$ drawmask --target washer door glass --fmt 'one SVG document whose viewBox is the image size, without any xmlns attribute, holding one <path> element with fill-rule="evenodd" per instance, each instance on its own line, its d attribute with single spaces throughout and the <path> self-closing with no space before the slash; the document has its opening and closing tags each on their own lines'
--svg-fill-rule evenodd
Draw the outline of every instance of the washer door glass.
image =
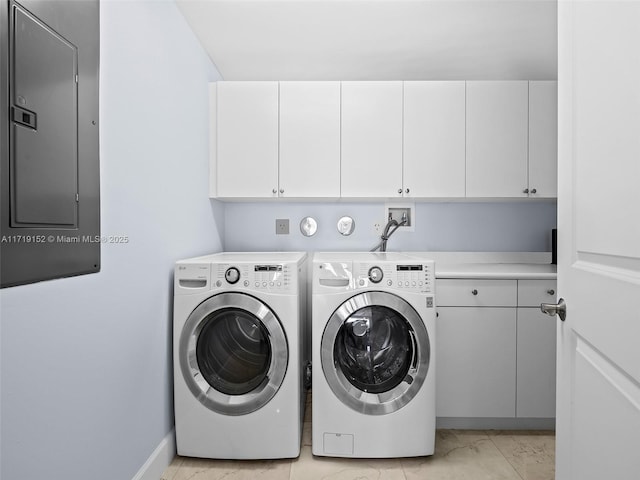
<svg viewBox="0 0 640 480">
<path fill-rule="evenodd" d="M 337 365 L 350 383 L 361 391 L 372 393 L 382 393 L 393 389 L 405 379 L 416 353 L 410 333 L 411 327 L 396 311 L 384 306 L 369 306 L 358 309 L 344 321 L 338 332 L 334 346 L 334 358 Z"/>
<path fill-rule="evenodd" d="M 355 296 L 343 303 L 333 314 L 327 323 L 322 339 L 321 358 L 323 373 L 334 394 L 344 403 L 358 412 L 375 415 L 387 414 L 400 409 L 415 397 L 425 380 L 429 366 L 430 350 L 429 336 L 421 317 L 407 301 L 395 295 L 385 292 L 367 292 Z"/>
<path fill-rule="evenodd" d="M 288 360 L 288 348 L 286 336 L 280 322 L 268 306 L 254 297 L 239 293 L 224 293 L 209 298 L 193 311 L 186 322 L 181 335 L 179 353 L 182 374 L 190 390 L 202 404 L 214 411 L 229 415 L 240 415 L 252 412 L 262 407 L 276 394 L 285 376 Z"/>
</svg>

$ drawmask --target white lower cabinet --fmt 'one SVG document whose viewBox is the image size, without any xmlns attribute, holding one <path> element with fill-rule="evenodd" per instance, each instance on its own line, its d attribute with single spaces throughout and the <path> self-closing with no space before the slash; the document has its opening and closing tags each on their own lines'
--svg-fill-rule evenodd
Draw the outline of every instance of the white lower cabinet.
<svg viewBox="0 0 640 480">
<path fill-rule="evenodd" d="M 495 307 L 439 307 L 437 325 L 436 396 L 436 415 L 440 417 L 513 417 L 515 413 L 516 371 L 516 309 Z"/>
<path fill-rule="evenodd" d="M 442 279 L 436 282 L 436 301 L 439 307 L 436 329 L 436 397 L 436 415 L 440 417 L 515 417 L 516 371 L 516 320 L 517 282 L 513 280 Z"/>
<path fill-rule="evenodd" d="M 556 303 L 556 280 L 518 280 L 517 341 L 517 389 L 516 416 L 526 418 L 555 418 L 556 376 L 556 336 L 557 318 L 543 314 L 540 310 L 540 303 Z"/>
<path fill-rule="evenodd" d="M 436 413 L 438 417 L 471 419 L 476 418 L 549 419 L 555 417 L 555 372 L 556 320 L 541 313 L 538 306 L 543 302 L 555 302 L 555 280 L 496 280 L 474 279 L 438 279 L 436 287 L 438 314 L 436 336 Z"/>
<path fill-rule="evenodd" d="M 517 385 L 516 416 L 526 418 L 555 418 L 556 344 L 556 325 L 557 319 L 544 314 L 537 308 L 518 308 L 517 317 Z"/>
</svg>

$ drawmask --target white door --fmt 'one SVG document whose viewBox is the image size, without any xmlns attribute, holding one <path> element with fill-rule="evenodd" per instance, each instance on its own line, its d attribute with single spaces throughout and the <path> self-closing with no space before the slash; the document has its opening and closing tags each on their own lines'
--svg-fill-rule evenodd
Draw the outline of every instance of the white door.
<svg viewBox="0 0 640 480">
<path fill-rule="evenodd" d="M 558 321 L 557 480 L 639 479 L 640 472 L 640 188 L 640 1 L 571 1 L 560 0 L 558 13 L 559 43 L 559 139 L 558 296 L 566 300 L 566 322 Z"/>
</svg>

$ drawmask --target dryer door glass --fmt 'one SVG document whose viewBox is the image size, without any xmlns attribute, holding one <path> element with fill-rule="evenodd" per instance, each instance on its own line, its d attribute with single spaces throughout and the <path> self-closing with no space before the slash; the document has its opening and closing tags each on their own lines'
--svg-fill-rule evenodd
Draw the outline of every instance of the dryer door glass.
<svg viewBox="0 0 640 480">
<path fill-rule="evenodd" d="M 250 392 L 262 383 L 268 371 L 271 360 L 271 348 L 267 330 L 258 318 L 245 311 L 236 309 L 228 309 L 212 313 L 207 320 L 198 337 L 196 347 L 196 356 L 200 371 L 208 383 L 217 390 L 223 393 L 231 395 L 241 395 Z"/>
<path fill-rule="evenodd" d="M 391 390 L 401 383 L 406 377 L 415 354 L 410 332 L 412 327 L 396 311 L 384 306 L 368 306 L 358 310 L 346 319 L 338 332 L 334 348 L 334 358 L 348 381 L 361 391 L 372 393 L 381 393 Z"/>
<path fill-rule="evenodd" d="M 289 358 L 289 350 L 286 336 L 280 321 L 268 305 L 254 297 L 240 293 L 229 292 L 212 296 L 197 306 L 187 319 L 180 335 L 178 356 L 182 377 L 195 398 L 209 409 L 227 415 L 243 415 L 257 410 L 265 405 L 276 395 L 285 377 Z"/>
</svg>

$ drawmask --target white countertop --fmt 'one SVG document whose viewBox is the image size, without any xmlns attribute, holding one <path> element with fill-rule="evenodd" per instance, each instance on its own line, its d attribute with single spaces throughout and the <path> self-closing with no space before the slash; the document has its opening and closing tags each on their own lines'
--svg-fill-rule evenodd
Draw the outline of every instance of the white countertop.
<svg viewBox="0 0 640 480">
<path fill-rule="evenodd" d="M 508 279 L 557 279 L 557 266 L 551 264 L 551 253 L 545 252 L 402 252 L 406 255 L 435 261 L 435 272 L 436 278 L 448 278 L 452 279 L 463 278 Z"/>
<path fill-rule="evenodd" d="M 557 279 L 557 273 L 556 265 L 547 264 L 511 263 L 473 263 L 445 264 L 435 262 L 435 272 L 436 278 L 447 278 L 451 279 L 462 278 L 504 279 Z"/>
</svg>

